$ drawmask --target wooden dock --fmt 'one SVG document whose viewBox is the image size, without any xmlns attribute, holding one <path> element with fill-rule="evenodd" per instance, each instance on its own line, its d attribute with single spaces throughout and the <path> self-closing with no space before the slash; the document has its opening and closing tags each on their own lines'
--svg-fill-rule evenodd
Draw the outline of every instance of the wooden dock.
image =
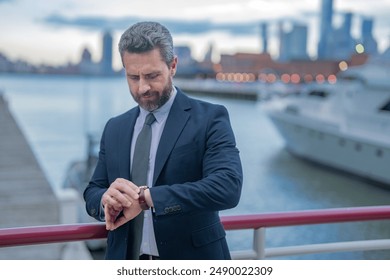
<svg viewBox="0 0 390 280">
<path fill-rule="evenodd" d="M 34 155 L 24 135 L 9 110 L 7 102 L 0 92 L 0 214 L 0 228 L 20 227 L 41 225 L 60 224 L 60 208 L 56 197 L 50 185 Z M 22 259 L 26 260 L 33 259 L 40 260 L 61 259 L 63 254 L 64 244 L 47 244 L 43 245 L 24 246 L 0 248 L 0 259 L 17 260 Z"/>
</svg>

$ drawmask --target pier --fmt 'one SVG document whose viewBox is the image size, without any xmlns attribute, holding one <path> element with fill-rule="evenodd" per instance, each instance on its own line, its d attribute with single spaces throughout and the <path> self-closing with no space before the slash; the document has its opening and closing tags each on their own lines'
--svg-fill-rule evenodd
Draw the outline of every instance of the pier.
<svg viewBox="0 0 390 280">
<path fill-rule="evenodd" d="M 59 224 L 63 222 L 71 221 L 70 215 L 73 215 L 72 204 L 75 198 L 73 194 L 65 192 L 59 196 L 54 192 L 38 162 L 26 138 L 9 109 L 5 96 L 0 93 L 0 214 L 0 228 L 13 228 Z M 62 259 L 85 259 L 90 257 L 84 248 L 82 243 L 59 243 L 57 244 L 47 244 L 28 246 L 23 246 L 0 248 L 0 259 L 17 260 L 23 260 L 34 259 L 39 260 Z M 70 213 L 66 213 L 69 209 Z"/>
<path fill-rule="evenodd" d="M 214 79 L 185 79 L 175 78 L 174 83 L 177 86 L 187 93 L 198 95 L 204 95 L 209 96 L 244 100 L 257 101 L 263 89 L 261 84 L 256 82 L 249 83 L 227 82 L 220 82 Z"/>
</svg>

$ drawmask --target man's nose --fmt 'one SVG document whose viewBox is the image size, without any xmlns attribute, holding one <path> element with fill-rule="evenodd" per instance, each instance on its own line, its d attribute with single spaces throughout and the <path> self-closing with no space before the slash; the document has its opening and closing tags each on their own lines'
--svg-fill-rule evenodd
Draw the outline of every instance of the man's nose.
<svg viewBox="0 0 390 280">
<path fill-rule="evenodd" d="M 139 93 L 142 94 L 150 90 L 150 88 L 151 88 L 149 83 L 146 79 L 140 78 L 139 83 Z"/>
</svg>

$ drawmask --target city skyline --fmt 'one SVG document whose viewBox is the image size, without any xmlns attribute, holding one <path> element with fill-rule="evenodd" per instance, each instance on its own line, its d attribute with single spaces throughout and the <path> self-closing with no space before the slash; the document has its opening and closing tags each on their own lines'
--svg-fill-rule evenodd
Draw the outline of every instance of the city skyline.
<svg viewBox="0 0 390 280">
<path fill-rule="evenodd" d="M 212 5 L 204 1 L 186 4 L 177 1 L 157 2 L 150 3 L 146 6 L 157 7 L 151 10 L 140 3 L 131 3 L 118 0 L 110 2 L 110 9 L 101 1 L 57 1 L 54 7 L 50 1 L 34 1 L 35 12 L 19 9 L 29 1 L 23 0 L 0 0 L 1 27 L 0 52 L 12 59 L 26 60 L 34 64 L 45 64 L 62 65 L 68 62 L 76 63 L 80 61 L 82 50 L 88 48 L 91 52 L 93 61 L 100 61 L 102 52 L 101 35 L 104 29 L 112 30 L 114 46 L 114 68 L 118 69 L 120 65 L 118 55 L 115 49 L 119 36 L 128 25 L 139 20 L 158 20 L 166 24 L 171 29 L 176 45 L 189 45 L 196 59 L 202 59 L 211 43 L 216 56 L 222 53 L 249 52 L 258 52 L 262 51 L 260 23 L 267 22 L 271 27 L 269 31 L 268 49 L 275 58 L 278 54 L 277 23 L 281 20 L 308 24 L 308 53 L 312 58 L 316 53 L 319 36 L 319 21 L 321 1 L 303 0 L 289 1 L 285 0 L 267 1 L 214 1 Z M 350 12 L 357 16 L 353 23 L 352 33 L 355 37 L 360 35 L 360 18 L 371 16 L 374 20 L 373 35 L 378 42 L 379 51 L 383 51 L 389 44 L 390 28 L 390 20 L 386 14 L 390 9 L 390 0 L 361 1 L 355 0 L 334 0 L 334 10 L 337 14 Z M 89 5 L 93 5 L 93 9 L 88 9 Z M 335 24 L 339 25 L 336 17 Z"/>
</svg>

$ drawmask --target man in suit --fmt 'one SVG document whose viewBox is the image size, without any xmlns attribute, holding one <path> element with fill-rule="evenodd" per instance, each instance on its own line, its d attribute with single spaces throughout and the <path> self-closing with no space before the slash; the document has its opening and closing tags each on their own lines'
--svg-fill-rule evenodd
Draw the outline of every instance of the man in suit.
<svg viewBox="0 0 390 280">
<path fill-rule="evenodd" d="M 231 259 L 225 236 L 225 232 L 219 217 L 218 211 L 235 207 L 239 201 L 242 184 L 242 168 L 227 110 L 222 106 L 193 99 L 185 95 L 180 89 L 173 86 L 173 77 L 176 71 L 178 60 L 173 51 L 173 42 L 169 31 L 161 24 L 154 22 L 141 22 L 135 24 L 123 33 L 119 43 L 119 49 L 131 94 L 138 106 L 119 116 L 112 118 L 107 122 L 102 135 L 98 163 L 84 194 L 87 212 L 98 220 L 106 222 L 106 227 L 109 231 L 107 243 L 106 259 Z M 154 114 L 150 125 L 151 131 L 150 155 L 147 157 L 145 170 L 146 182 L 141 184 L 133 181 L 136 177 L 134 169 L 140 166 L 141 161 L 133 159 L 137 149 L 136 140 L 149 113 Z"/>
</svg>

